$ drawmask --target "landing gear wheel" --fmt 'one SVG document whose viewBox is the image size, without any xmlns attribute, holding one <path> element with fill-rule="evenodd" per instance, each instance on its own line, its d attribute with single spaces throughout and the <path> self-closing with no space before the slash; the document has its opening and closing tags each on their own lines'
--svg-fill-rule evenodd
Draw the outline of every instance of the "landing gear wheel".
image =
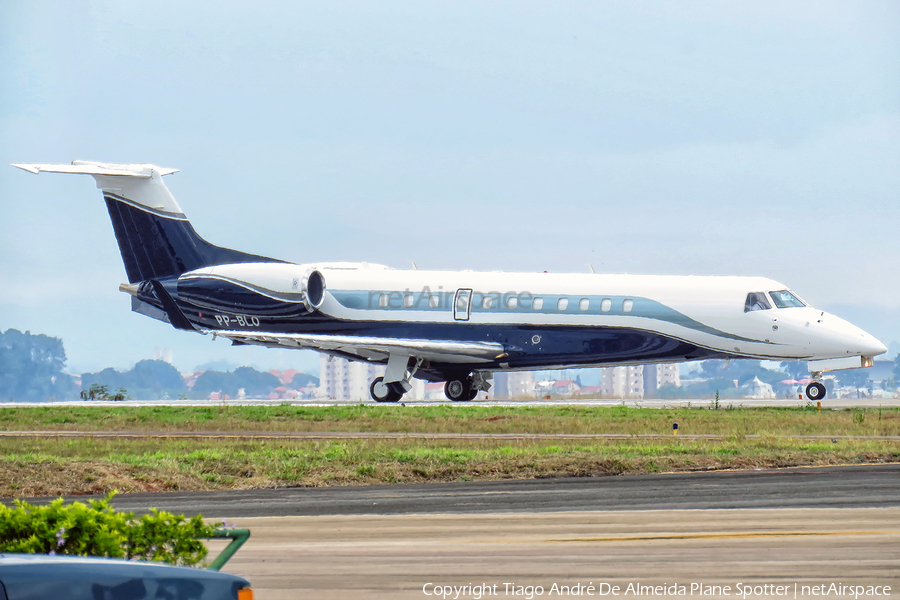
<svg viewBox="0 0 900 600">
<path fill-rule="evenodd" d="M 472 400 L 477 392 L 477 390 L 473 390 L 467 378 L 462 379 L 453 379 L 449 380 L 445 383 L 444 390 L 446 397 L 450 400 L 455 402 Z"/>
<path fill-rule="evenodd" d="M 394 384 L 385 384 L 383 381 L 383 377 L 376 377 L 370 385 L 370 396 L 377 402 L 398 402 L 404 393 L 397 390 Z"/>
<path fill-rule="evenodd" d="M 820 400 L 824 397 L 826 393 L 826 389 L 824 385 L 817 382 L 813 382 L 808 385 L 806 389 L 806 394 L 809 400 L 813 401 Z"/>
</svg>

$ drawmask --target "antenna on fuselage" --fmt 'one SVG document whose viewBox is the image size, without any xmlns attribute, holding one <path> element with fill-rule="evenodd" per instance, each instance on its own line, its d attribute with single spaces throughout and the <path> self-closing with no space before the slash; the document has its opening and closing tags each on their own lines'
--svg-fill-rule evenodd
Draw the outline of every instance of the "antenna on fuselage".
<svg viewBox="0 0 900 600">
<path fill-rule="evenodd" d="M 589 266 L 590 271 L 592 274 L 596 274 L 596 272 L 592 264 L 587 264 L 588 268 Z"/>
</svg>

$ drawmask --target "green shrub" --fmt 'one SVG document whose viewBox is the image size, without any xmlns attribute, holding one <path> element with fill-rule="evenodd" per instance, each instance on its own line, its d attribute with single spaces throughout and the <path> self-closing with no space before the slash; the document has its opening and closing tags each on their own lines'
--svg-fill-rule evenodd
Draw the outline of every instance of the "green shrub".
<svg viewBox="0 0 900 600">
<path fill-rule="evenodd" d="M 209 552 L 201 540 L 211 537 L 217 525 L 207 525 L 199 515 L 192 518 L 152 509 L 150 514 L 139 517 L 130 512 L 118 512 L 110 506 L 113 493 L 102 500 L 90 500 L 87 504 L 77 501 L 67 505 L 59 498 L 46 505 L 35 506 L 16 499 L 14 509 L 0 504 L 0 552 L 21 553 L 64 554 L 159 561 L 186 566 L 199 564 Z"/>
</svg>

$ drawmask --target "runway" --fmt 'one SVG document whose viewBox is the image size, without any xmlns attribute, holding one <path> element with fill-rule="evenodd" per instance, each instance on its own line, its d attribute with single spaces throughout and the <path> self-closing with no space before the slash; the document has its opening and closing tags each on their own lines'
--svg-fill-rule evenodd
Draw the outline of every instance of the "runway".
<svg viewBox="0 0 900 600">
<path fill-rule="evenodd" d="M 117 508 L 139 508 L 154 499 L 164 508 L 226 518 L 230 524 L 251 529 L 253 537 L 224 570 L 250 578 L 259 599 L 319 598 L 378 599 L 432 598 L 437 587 L 487 584 L 494 595 L 475 594 L 472 587 L 451 599 L 527 598 L 554 597 L 553 586 L 594 586 L 594 597 L 619 585 L 619 596 L 654 597 L 639 586 L 684 586 L 685 595 L 699 596 L 701 585 L 715 598 L 760 597 L 745 590 L 779 590 L 789 597 L 810 597 L 813 585 L 891 586 L 891 596 L 900 592 L 900 465 L 864 466 L 569 479 L 398 486 L 270 490 L 253 492 L 132 495 L 116 498 Z M 637 586 L 637 593 L 626 593 L 629 585 Z"/>
<path fill-rule="evenodd" d="M 141 512 L 151 506 L 179 513 L 229 519 L 256 517 L 365 515 L 404 515 L 430 513 L 474 515 L 482 513 L 582 511 L 746 509 L 819 508 L 900 508 L 900 463 L 880 465 L 743 471 L 724 471 L 587 478 L 575 478 L 316 488 L 290 488 L 220 492 L 148 493 L 118 495 L 114 501 L 115 508 Z"/>
<path fill-rule="evenodd" d="M 259 600 L 315 599 L 426 599 L 445 586 L 470 586 L 468 592 L 446 597 L 459 599 L 556 597 L 553 586 L 594 586 L 593 597 L 618 585 L 618 596 L 653 597 L 640 591 L 640 586 L 679 586 L 688 595 L 699 596 L 699 585 L 715 592 L 706 597 L 726 598 L 743 597 L 737 586 L 784 586 L 782 597 L 794 597 L 795 587 L 823 585 L 890 586 L 895 597 L 900 587 L 900 508 L 864 509 L 775 509 L 608 511 L 509 513 L 250 518 L 236 521 L 252 530 L 253 537 L 224 570 L 250 578 Z M 488 596 L 471 592 L 482 583 L 498 593 Z M 629 584 L 638 586 L 637 593 L 627 593 Z"/>
<path fill-rule="evenodd" d="M 894 597 L 900 592 L 900 464 L 604 477 L 359 487 L 312 488 L 119 495 L 113 500 L 116 509 L 143 512 L 152 507 L 190 515 L 198 514 L 251 530 L 252 537 L 223 570 L 249 578 L 259 600 L 316 599 L 432 599 L 448 585 L 455 599 L 509 598 L 530 598 L 558 597 L 558 586 L 584 586 L 581 596 L 613 596 L 616 585 L 620 596 L 653 597 L 648 586 L 717 598 L 762 597 L 763 592 L 781 589 L 783 597 L 810 597 L 813 585 L 890 586 Z M 478 584 L 486 584 L 492 594 L 474 593 Z M 224 543 L 212 540 L 213 555 Z"/>
</svg>

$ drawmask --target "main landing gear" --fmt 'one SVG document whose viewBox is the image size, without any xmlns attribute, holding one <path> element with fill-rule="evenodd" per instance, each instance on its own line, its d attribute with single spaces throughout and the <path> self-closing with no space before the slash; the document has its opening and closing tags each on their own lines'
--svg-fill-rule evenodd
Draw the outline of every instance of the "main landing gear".
<svg viewBox="0 0 900 600">
<path fill-rule="evenodd" d="M 447 381 L 444 386 L 444 393 L 447 398 L 452 401 L 469 401 L 475 398 L 478 392 L 478 389 L 473 389 L 468 377 L 458 379 L 452 379 Z"/>
<path fill-rule="evenodd" d="M 390 354 L 384 376 L 375 378 L 370 385 L 370 396 L 377 402 L 398 402 L 406 392 L 411 389 L 410 381 L 424 360 L 404 354 Z"/>
<path fill-rule="evenodd" d="M 449 378 L 445 384 L 444 389 L 445 396 L 450 400 L 455 402 L 470 401 L 476 397 L 479 391 L 488 391 L 491 386 L 490 380 L 493 374 L 480 371 L 475 371 L 468 375 L 460 376 L 456 376 Z"/>
<path fill-rule="evenodd" d="M 377 402 L 396 402 L 401 399 L 405 392 L 398 382 L 385 384 L 383 377 L 376 377 L 370 385 L 370 396 Z"/>
<path fill-rule="evenodd" d="M 404 354 L 393 354 L 389 357 L 384 376 L 375 378 L 369 386 L 370 395 L 373 400 L 380 403 L 394 403 L 400 401 L 404 394 L 412 388 L 410 381 L 423 363 L 423 359 L 409 356 Z M 444 391 L 447 398 L 453 402 L 474 400 L 479 391 L 488 391 L 491 386 L 492 373 L 483 371 L 468 372 L 444 373 L 447 380 L 444 386 Z"/>
</svg>

